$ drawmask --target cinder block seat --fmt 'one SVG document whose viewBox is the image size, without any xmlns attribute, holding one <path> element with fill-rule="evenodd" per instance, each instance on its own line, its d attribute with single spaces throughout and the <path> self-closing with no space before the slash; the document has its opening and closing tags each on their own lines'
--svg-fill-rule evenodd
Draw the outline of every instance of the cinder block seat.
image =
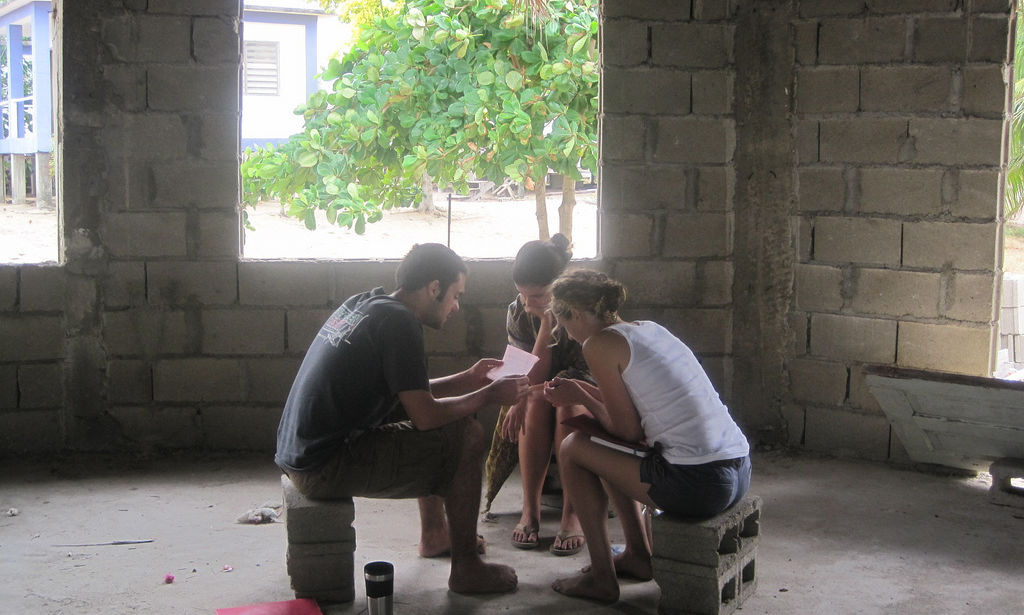
<svg viewBox="0 0 1024 615">
<path fill-rule="evenodd" d="M 661 615 L 727 615 L 734 612 L 756 589 L 756 551 L 759 540 L 759 525 L 762 501 L 759 496 L 747 494 L 739 503 L 717 516 L 706 520 L 687 519 L 665 514 L 655 516 L 652 523 L 653 541 L 653 556 L 652 561 L 654 578 L 662 591 L 657 612 Z"/>
<path fill-rule="evenodd" d="M 313 500 L 300 493 L 294 486 L 287 475 L 282 475 L 281 482 L 284 494 L 285 519 L 287 539 L 287 569 L 296 598 L 311 598 L 325 602 L 350 602 L 354 600 L 354 553 L 355 549 L 354 506 L 351 498 L 329 501 Z"/>
<path fill-rule="evenodd" d="M 990 471 L 992 482 L 989 492 L 989 498 L 991 502 L 997 504 L 1024 508 L 1024 486 L 1014 486 L 1012 481 L 1015 479 L 1024 484 L 1024 459 L 1012 458 L 1002 458 L 991 464 Z"/>
</svg>

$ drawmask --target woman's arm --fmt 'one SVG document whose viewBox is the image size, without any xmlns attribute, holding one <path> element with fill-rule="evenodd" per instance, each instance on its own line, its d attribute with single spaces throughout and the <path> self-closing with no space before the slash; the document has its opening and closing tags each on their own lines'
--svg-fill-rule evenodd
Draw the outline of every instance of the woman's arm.
<svg viewBox="0 0 1024 615">
<path fill-rule="evenodd" d="M 546 307 L 538 313 L 532 312 L 530 308 L 526 308 L 527 312 L 539 317 L 540 323 L 531 353 L 539 358 L 528 374 L 530 384 L 536 384 L 544 381 L 550 372 L 552 361 L 551 351 L 553 323 L 554 319 L 552 313 Z"/>
<path fill-rule="evenodd" d="M 583 346 L 584 355 L 599 392 L 599 406 L 592 412 L 609 433 L 629 441 L 641 441 L 645 439 L 638 412 L 629 394 L 621 375 L 630 360 L 630 348 L 624 337 L 612 331 L 604 330 L 589 338 Z"/>
</svg>

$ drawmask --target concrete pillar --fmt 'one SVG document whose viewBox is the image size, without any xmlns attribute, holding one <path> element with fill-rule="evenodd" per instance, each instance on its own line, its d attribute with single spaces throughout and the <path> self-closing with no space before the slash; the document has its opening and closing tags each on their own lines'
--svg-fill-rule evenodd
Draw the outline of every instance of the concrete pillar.
<svg viewBox="0 0 1024 615">
<path fill-rule="evenodd" d="M 48 209 L 53 207 L 52 186 L 49 169 L 51 157 L 51 154 L 47 152 L 36 152 L 35 157 L 34 181 L 36 196 L 36 208 Z"/>
<path fill-rule="evenodd" d="M 27 203 L 26 184 L 26 156 L 14 153 L 11 157 L 11 182 L 12 186 L 11 190 L 12 202 L 15 204 L 22 204 Z"/>
<path fill-rule="evenodd" d="M 6 156 L 0 155 L 0 204 L 6 203 L 7 194 L 6 183 L 6 166 L 7 168 Z"/>
</svg>

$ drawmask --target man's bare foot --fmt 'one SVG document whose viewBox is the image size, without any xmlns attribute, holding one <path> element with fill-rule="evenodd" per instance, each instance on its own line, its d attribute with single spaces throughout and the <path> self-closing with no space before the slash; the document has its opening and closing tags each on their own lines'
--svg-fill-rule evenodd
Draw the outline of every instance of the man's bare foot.
<svg viewBox="0 0 1024 615">
<path fill-rule="evenodd" d="M 419 547 L 419 556 L 426 558 L 446 557 L 451 556 L 450 541 L 436 542 L 429 545 L 421 540 Z M 486 554 L 486 541 L 482 535 L 477 534 L 477 553 L 481 555 Z"/>
<path fill-rule="evenodd" d="M 604 603 L 612 603 L 617 601 L 619 597 L 619 588 L 615 579 L 607 580 L 600 579 L 592 573 L 585 573 L 577 576 L 559 579 L 552 584 L 552 588 L 557 592 L 567 596 L 583 598 L 594 600 Z"/>
<path fill-rule="evenodd" d="M 653 577 L 653 571 L 650 559 L 637 556 L 625 552 L 614 556 L 613 561 L 617 578 L 630 579 L 642 581 L 650 581 Z M 581 569 L 581 572 L 585 574 L 590 572 L 592 566 L 588 565 Z"/>
<path fill-rule="evenodd" d="M 515 570 L 511 567 L 499 564 L 470 563 L 457 570 L 453 567 L 449 579 L 449 589 L 454 592 L 466 594 L 473 593 L 506 593 L 516 590 L 518 580 Z"/>
</svg>

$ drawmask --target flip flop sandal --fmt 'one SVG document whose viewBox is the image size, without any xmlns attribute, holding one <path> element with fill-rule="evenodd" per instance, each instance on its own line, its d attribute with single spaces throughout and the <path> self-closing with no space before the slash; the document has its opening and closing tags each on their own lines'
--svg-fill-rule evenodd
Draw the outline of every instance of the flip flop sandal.
<svg viewBox="0 0 1024 615">
<path fill-rule="evenodd" d="M 568 533 L 558 532 L 555 537 L 554 541 L 549 549 L 551 553 L 557 556 L 569 556 L 580 552 L 585 545 L 585 539 L 583 533 Z M 580 538 L 579 542 L 575 547 L 567 548 L 563 548 L 559 546 L 567 541 L 576 538 Z"/>
<path fill-rule="evenodd" d="M 539 532 L 538 528 L 520 523 L 515 526 L 513 534 L 520 532 L 524 534 L 528 539 L 524 541 L 517 541 L 513 539 L 511 541 L 512 546 L 519 549 L 528 550 L 536 548 L 539 543 Z M 532 535 L 533 539 L 529 540 Z"/>
</svg>

